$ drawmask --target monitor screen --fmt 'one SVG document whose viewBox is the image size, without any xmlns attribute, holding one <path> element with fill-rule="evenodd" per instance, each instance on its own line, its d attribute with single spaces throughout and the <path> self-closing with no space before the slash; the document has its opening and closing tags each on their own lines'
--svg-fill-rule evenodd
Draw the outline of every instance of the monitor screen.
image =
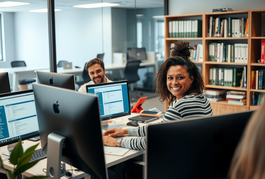
<svg viewBox="0 0 265 179">
<path fill-rule="evenodd" d="M 128 60 L 147 60 L 147 56 L 145 48 L 144 47 L 142 48 L 128 48 L 127 50 L 128 56 Z"/>
<path fill-rule="evenodd" d="M 47 150 L 47 138 L 50 133 L 55 133 L 61 136 L 65 137 L 64 148 L 63 146 L 61 160 L 95 177 L 95 178 L 106 179 L 107 177 L 106 172 L 105 159 L 102 136 L 101 121 L 99 112 L 98 99 L 97 95 L 88 94 L 61 88 L 58 88 L 40 84 L 33 84 L 37 115 L 38 115 L 39 127 L 41 142 L 41 146 L 45 153 Z"/>
<path fill-rule="evenodd" d="M 38 123 L 35 106 L 34 96 L 32 90 L 28 90 L 26 91 L 22 91 L 18 92 L 8 93 L 0 95 L 0 119 L 1 123 L 0 124 L 1 128 L 0 129 L 1 133 L 0 138 L 0 146 L 6 145 L 15 142 L 19 141 L 19 138 L 26 139 L 30 138 L 39 134 L 39 128 Z"/>
<path fill-rule="evenodd" d="M 0 94 L 2 93 L 6 93 L 11 92 L 10 90 L 10 86 L 8 74 L 7 72 L 3 72 L 1 73 L 0 74 L 0 85 L 1 83 L 0 88 Z"/>
<path fill-rule="evenodd" d="M 127 81 L 117 81 L 115 82 L 103 83 L 91 85 L 87 85 L 86 88 L 88 93 L 96 94 L 99 98 L 100 113 L 102 120 L 118 117 L 126 115 L 130 115 L 130 102 L 129 97 L 128 86 Z"/>
<path fill-rule="evenodd" d="M 226 178 L 234 152 L 246 126 L 253 112 L 254 111 L 241 112 L 200 118 L 196 119 L 188 119 L 175 122 L 153 125 L 149 125 L 147 128 L 147 139 L 146 162 L 146 170 L 145 174 L 147 179 L 170 178 L 192 179 L 196 178 L 200 179 L 213 178 Z"/>
<path fill-rule="evenodd" d="M 50 86 L 59 87 L 67 89 L 75 90 L 75 76 L 72 74 L 63 74 L 59 73 L 45 72 L 38 71 L 36 72 L 37 76 L 37 82 L 41 84 L 50 85 Z"/>
</svg>

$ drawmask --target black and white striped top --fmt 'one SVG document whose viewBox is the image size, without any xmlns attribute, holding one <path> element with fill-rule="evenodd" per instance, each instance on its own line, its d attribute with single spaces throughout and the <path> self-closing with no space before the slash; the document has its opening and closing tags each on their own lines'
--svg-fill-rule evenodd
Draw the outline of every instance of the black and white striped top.
<svg viewBox="0 0 265 179">
<path fill-rule="evenodd" d="M 163 122 L 166 122 L 176 120 L 181 120 L 185 118 L 193 118 L 213 115 L 211 106 L 209 102 L 206 97 L 201 94 L 197 95 L 187 95 L 183 97 L 179 100 L 174 101 L 168 108 L 163 118 Z M 137 150 L 145 150 L 146 146 L 146 126 L 141 126 L 143 127 L 133 128 L 128 128 L 128 136 L 139 136 L 135 138 L 124 138 L 121 146 L 125 148 Z"/>
</svg>

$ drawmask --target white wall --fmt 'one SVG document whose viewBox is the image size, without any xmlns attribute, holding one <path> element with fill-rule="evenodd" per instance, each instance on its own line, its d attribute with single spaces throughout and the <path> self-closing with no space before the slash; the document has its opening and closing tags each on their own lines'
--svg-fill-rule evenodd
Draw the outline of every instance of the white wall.
<svg viewBox="0 0 265 179">
<path fill-rule="evenodd" d="M 6 12 L 0 14 L 2 14 L 2 25 L 3 29 L 2 33 L 3 47 L 3 55 L 4 61 L 2 62 L 0 62 L 0 68 L 7 68 L 11 67 L 10 62 L 11 64 L 11 61 L 15 60 L 15 55 L 16 51 L 14 33 L 14 25 L 13 21 L 14 17 L 14 13 Z"/>
<path fill-rule="evenodd" d="M 112 54 L 111 33 L 111 8 L 103 8 L 103 22 L 102 19 L 102 13 L 100 8 L 85 10 L 81 9 L 70 11 L 64 11 L 56 12 L 55 16 L 56 18 L 56 39 L 57 61 L 62 60 L 67 60 L 73 62 L 74 65 L 83 67 L 84 63 L 96 57 L 97 53 L 105 53 L 104 61 L 106 64 L 111 63 Z M 18 12 L 16 13 L 4 13 L 4 48 L 6 62 L 0 63 L 1 67 L 10 67 L 10 62 L 14 60 L 26 60 L 27 66 L 38 67 L 49 67 L 49 50 L 47 13 Z"/>
<path fill-rule="evenodd" d="M 169 15 L 189 14 L 202 13 L 211 13 L 213 8 L 219 8 L 228 7 L 233 9 L 234 10 L 238 11 L 243 10 L 264 9 L 265 7 L 265 0 L 197 0 L 185 1 L 187 2 L 180 0 L 169 0 Z"/>
</svg>

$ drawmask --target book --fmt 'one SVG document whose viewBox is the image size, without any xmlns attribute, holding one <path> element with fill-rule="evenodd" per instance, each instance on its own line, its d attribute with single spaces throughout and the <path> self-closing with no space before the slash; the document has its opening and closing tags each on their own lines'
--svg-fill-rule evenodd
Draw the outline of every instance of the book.
<svg viewBox="0 0 265 179">
<path fill-rule="evenodd" d="M 226 36 L 231 37 L 232 37 L 232 26 L 231 17 L 228 17 L 228 35 Z"/>
<path fill-rule="evenodd" d="M 255 81 L 255 89 L 258 90 L 259 80 L 258 82 L 259 70 L 256 70 Z"/>
<path fill-rule="evenodd" d="M 233 71 L 233 87 L 237 87 L 240 86 L 240 82 L 242 74 L 243 69 L 241 68 L 234 68 Z"/>
<path fill-rule="evenodd" d="M 241 99 L 227 98 L 226 97 L 227 102 L 228 100 L 235 101 L 246 102 L 246 99 L 245 98 Z"/>
<path fill-rule="evenodd" d="M 258 90 L 262 90 L 263 88 L 262 89 L 263 85 L 263 81 L 264 75 L 263 77 L 264 73 L 263 75 L 263 70 L 259 70 L 258 79 Z"/>
<path fill-rule="evenodd" d="M 255 80 L 256 82 L 255 78 L 255 74 L 256 74 L 255 70 L 252 70 L 251 73 L 251 89 L 255 89 L 256 85 L 255 87 Z"/>
<path fill-rule="evenodd" d="M 249 21 L 247 17 L 246 21 L 245 30 L 244 34 L 245 32 L 244 37 L 248 37 L 248 25 L 249 27 L 248 22 Z"/>
<path fill-rule="evenodd" d="M 231 8 L 215 8 L 211 10 L 213 11 L 211 12 L 224 12 L 233 11 L 233 9 Z"/>
<path fill-rule="evenodd" d="M 226 94 L 227 90 L 212 90 L 214 89 L 208 90 L 209 89 L 205 90 L 204 89 L 204 94 L 213 95 L 215 95 Z"/>
<path fill-rule="evenodd" d="M 227 93 L 225 94 L 230 95 L 246 95 L 246 92 L 242 91 L 227 91 Z"/>
<path fill-rule="evenodd" d="M 246 95 L 234 95 L 230 94 L 232 95 L 226 95 L 226 98 L 230 99 L 228 98 L 237 99 L 242 99 L 246 98 Z"/>
<path fill-rule="evenodd" d="M 243 105 L 247 104 L 245 102 L 235 101 L 229 100 L 228 103 L 231 104 Z"/>
<path fill-rule="evenodd" d="M 244 74 L 243 87 L 246 88 L 247 88 L 247 66 L 244 66 L 243 68 L 245 72 Z"/>
<path fill-rule="evenodd" d="M 209 20 L 209 24 L 208 31 L 209 29 L 208 36 L 208 37 L 212 37 L 212 21 L 213 17 L 211 16 L 210 16 Z"/>
<path fill-rule="evenodd" d="M 265 62 L 265 40 L 261 40 L 261 64 L 264 64 Z"/>
</svg>

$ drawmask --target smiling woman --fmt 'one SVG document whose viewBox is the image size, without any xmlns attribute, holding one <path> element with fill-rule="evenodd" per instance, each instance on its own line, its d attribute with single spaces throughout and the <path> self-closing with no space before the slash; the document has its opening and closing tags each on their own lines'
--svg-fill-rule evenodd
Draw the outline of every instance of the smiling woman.
<svg viewBox="0 0 265 179">
<path fill-rule="evenodd" d="M 157 83 L 157 90 L 161 95 L 160 100 L 163 101 L 168 100 L 171 104 L 168 108 L 163 118 L 163 122 L 186 119 L 187 118 L 192 118 L 208 116 L 212 115 L 212 109 L 210 104 L 206 97 L 205 98 L 202 94 L 204 87 L 203 79 L 196 65 L 188 59 L 190 54 L 189 49 L 191 49 L 188 42 L 178 41 L 173 49 L 172 54 L 177 56 L 172 56 L 163 63 L 159 69 L 155 79 Z M 118 146 L 116 139 L 111 137 L 117 136 L 121 136 L 127 134 L 130 136 L 138 136 L 138 138 L 125 138 L 118 144 L 123 147 L 136 150 L 144 150 L 146 147 L 146 126 L 141 127 L 124 129 L 113 129 L 107 130 L 104 134 L 103 141 L 105 145 Z"/>
</svg>

